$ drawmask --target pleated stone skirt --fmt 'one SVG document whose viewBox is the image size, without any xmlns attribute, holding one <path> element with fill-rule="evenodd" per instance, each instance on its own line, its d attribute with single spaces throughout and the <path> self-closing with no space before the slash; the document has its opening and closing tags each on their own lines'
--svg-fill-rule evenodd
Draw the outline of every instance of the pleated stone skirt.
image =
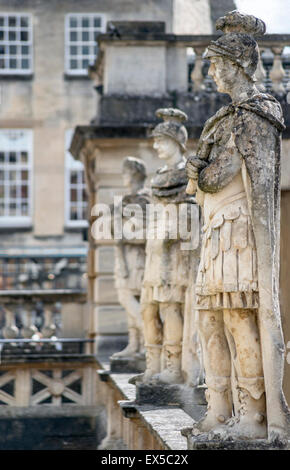
<svg viewBox="0 0 290 470">
<path fill-rule="evenodd" d="M 242 308 L 255 309 L 259 307 L 257 263 L 257 255 L 253 230 L 245 196 L 229 205 L 225 205 L 214 214 L 203 229 L 204 233 L 201 251 L 201 256 L 196 285 L 196 309 L 238 309 Z"/>
</svg>

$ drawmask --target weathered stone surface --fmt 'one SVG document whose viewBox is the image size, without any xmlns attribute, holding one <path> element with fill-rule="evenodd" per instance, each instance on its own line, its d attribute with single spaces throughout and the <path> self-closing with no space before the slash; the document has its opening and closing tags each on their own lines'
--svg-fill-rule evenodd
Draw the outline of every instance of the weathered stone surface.
<svg viewBox="0 0 290 470">
<path fill-rule="evenodd" d="M 110 369 L 112 373 L 140 373 L 144 372 L 145 368 L 145 358 L 139 357 L 111 357 L 110 360 Z"/>
<path fill-rule="evenodd" d="M 162 96 L 166 91 L 166 50 L 164 44 L 157 47 L 146 45 L 142 46 L 128 45 L 123 44 L 116 47 L 108 45 L 106 49 L 106 55 L 104 79 L 104 94 L 116 94 L 145 95 Z M 142 76 L 137 75 L 133 72 L 137 68 L 142 71 Z M 105 73 L 108 69 L 111 73 Z M 130 49 L 130 53 L 128 53 L 128 46 Z"/>
<path fill-rule="evenodd" d="M 208 433 L 223 442 L 229 439 L 234 441 L 283 438 L 289 434 L 289 414 L 282 390 L 283 366 L 283 342 L 278 295 L 279 263 L 278 259 L 280 211 L 279 203 L 280 191 L 280 146 L 281 132 L 284 128 L 281 106 L 273 97 L 259 92 L 255 87 L 253 76 L 257 67 L 258 55 L 258 45 L 249 33 L 256 34 L 264 31 L 263 22 L 250 16 L 232 12 L 217 22 L 217 26 L 227 33 L 209 45 L 206 55 L 211 61 L 209 74 L 216 82 L 218 91 L 229 94 L 233 103 L 222 108 L 207 121 L 201 135 L 196 155 L 189 158 L 187 168 L 191 183 L 189 191 L 197 190 L 197 200 L 203 209 L 204 223 L 201 257 L 196 284 L 196 308 L 199 312 L 199 332 L 202 344 L 207 390 L 208 411 L 206 417 L 194 426 L 193 435 Z"/>
<path fill-rule="evenodd" d="M 146 259 L 143 285 L 141 295 L 141 305 L 143 317 L 146 352 L 146 370 L 140 380 L 146 383 L 151 383 L 151 378 L 156 383 L 171 384 L 182 383 L 184 379 L 182 372 L 182 348 L 185 295 L 188 284 L 190 268 L 190 250 L 186 250 L 181 243 L 190 242 L 190 233 L 182 231 L 185 218 L 189 225 L 192 215 L 191 207 L 196 201 L 185 194 L 186 180 L 183 155 L 186 149 L 187 133 L 183 123 L 187 118 L 184 112 L 174 108 L 158 109 L 155 114 L 164 120 L 153 129 L 154 147 L 158 155 L 166 164 L 155 173 L 151 181 L 152 203 L 150 207 L 146 248 Z M 186 213 L 182 216 L 180 212 L 181 203 L 186 209 Z M 157 206 L 159 211 L 155 221 Z M 193 230 L 200 230 L 197 226 Z"/>
<path fill-rule="evenodd" d="M 130 35 L 135 34 L 145 34 L 152 33 L 150 34 L 159 33 L 165 33 L 165 22 L 155 21 L 140 21 L 136 22 L 128 21 L 117 21 L 115 20 L 108 23 L 107 28 L 107 33 L 113 36 L 118 35 L 123 36 L 129 33 Z"/>
<path fill-rule="evenodd" d="M 113 273 L 114 267 L 114 249 L 113 247 L 105 246 L 101 247 L 101 245 L 95 252 L 95 264 L 96 272 L 98 273 L 109 274 Z"/>
<path fill-rule="evenodd" d="M 66 416 L 57 418 L 53 417 L 16 418 L 0 419 L 0 426 L 1 434 L 0 443 L 0 450 L 24 450 L 28 451 L 37 450 L 95 450 L 98 445 L 105 434 L 104 420 L 101 416 L 101 411 L 100 409 L 98 417 L 72 417 Z"/>
<path fill-rule="evenodd" d="M 99 121 L 92 121 L 93 124 L 112 126 L 114 125 L 119 127 L 120 123 L 136 126 L 138 124 L 144 126 L 144 123 L 157 123 L 157 119 L 155 115 L 155 110 L 160 107 L 172 105 L 172 97 L 165 97 L 141 96 L 131 96 L 124 93 L 120 94 L 111 94 L 107 96 L 100 96 L 100 104 L 101 112 L 99 116 Z"/>
<path fill-rule="evenodd" d="M 117 305 L 109 305 L 107 306 L 101 306 L 95 308 L 96 327 L 99 334 L 106 334 L 110 335 L 115 333 L 117 327 L 117 331 L 121 334 L 127 334 L 127 322 L 125 310 L 121 306 Z"/>
<path fill-rule="evenodd" d="M 116 291 L 114 288 L 114 277 L 109 275 L 104 276 L 104 275 L 97 277 L 95 281 L 95 301 L 97 302 L 111 304 L 118 303 L 118 299 Z"/>
<path fill-rule="evenodd" d="M 128 342 L 128 335 L 124 333 L 120 334 L 113 333 L 115 334 L 98 334 L 96 337 L 96 350 L 98 351 L 98 355 L 102 360 L 102 358 L 106 360 L 115 352 L 120 350 L 125 347 Z"/>
<path fill-rule="evenodd" d="M 212 25 L 213 32 L 215 29 L 215 24 L 218 18 L 219 18 L 227 12 L 234 10 L 236 6 L 234 0 L 219 0 L 217 3 L 216 0 L 210 0 L 210 13 L 211 17 Z"/>
<path fill-rule="evenodd" d="M 136 391 L 136 401 L 137 405 L 152 404 L 157 407 L 162 406 L 174 405 L 179 406 L 195 420 L 201 419 L 206 410 L 206 402 L 204 392 L 204 388 L 198 387 L 191 387 L 184 384 L 169 385 L 161 384 L 157 385 L 151 384 L 144 384 L 137 384 Z"/>
<path fill-rule="evenodd" d="M 212 31 L 212 25 L 210 19 L 211 12 L 210 3 L 208 0 L 173 0 L 173 9 L 174 13 L 173 18 L 173 31 L 177 34 L 191 34 L 193 30 L 197 34 L 210 34 Z M 223 8 L 222 14 L 228 10 L 224 9 Z M 202 17 L 202 21 L 198 19 Z"/>
<path fill-rule="evenodd" d="M 263 439 L 253 440 L 244 440 L 226 441 L 210 440 L 206 434 L 203 439 L 190 436 L 187 437 L 188 445 L 188 450 L 247 450 L 245 451 L 254 450 L 260 450 L 264 451 L 271 450 L 269 451 L 278 450 L 290 450 L 290 440 L 287 444 L 279 443 L 271 443 L 267 440 Z"/>
<path fill-rule="evenodd" d="M 148 190 L 143 186 L 147 175 L 146 170 L 146 166 L 142 160 L 134 157 L 128 156 L 123 160 L 123 179 L 124 185 L 129 192 L 125 194 L 118 206 L 114 208 L 114 213 L 115 221 L 119 220 L 122 227 L 122 238 L 115 240 L 115 286 L 117 290 L 119 302 L 125 310 L 127 315 L 129 343 L 125 349 L 114 354 L 112 359 L 123 358 L 133 358 L 135 365 L 135 371 L 144 371 L 144 366 L 138 363 L 138 359 L 135 355 L 144 355 L 144 348 L 143 325 L 139 300 L 140 296 L 144 272 L 145 258 L 145 248 L 146 206 L 149 201 L 148 196 Z M 125 227 L 128 222 L 128 208 L 134 206 L 139 212 L 139 217 L 135 213 L 134 224 L 134 232 L 126 233 Z M 112 365 L 122 369 L 122 360 L 120 364 L 113 361 Z M 113 234 L 115 239 L 114 228 L 112 229 Z"/>
</svg>

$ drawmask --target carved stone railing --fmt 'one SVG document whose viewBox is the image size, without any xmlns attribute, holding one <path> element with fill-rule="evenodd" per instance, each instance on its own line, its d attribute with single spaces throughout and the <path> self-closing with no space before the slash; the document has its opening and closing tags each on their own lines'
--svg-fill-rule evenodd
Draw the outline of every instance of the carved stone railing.
<svg viewBox="0 0 290 470">
<path fill-rule="evenodd" d="M 272 92 L 278 95 L 285 95 L 287 90 L 287 84 L 290 80 L 290 35 L 284 35 L 272 34 L 258 38 L 258 42 L 260 50 L 260 58 L 258 68 L 256 73 L 257 85 L 261 91 Z M 199 92 L 200 91 L 215 91 L 215 86 L 212 80 L 207 74 L 208 67 L 209 63 L 203 57 L 206 48 L 211 40 L 217 38 L 217 36 L 192 36 L 191 45 L 186 41 L 188 49 L 189 87 L 189 91 Z"/>
<path fill-rule="evenodd" d="M 94 339 L 90 338 L 87 323 L 85 319 L 86 285 L 86 272 L 87 268 L 86 255 L 42 256 L 12 256 L 7 254 L 0 256 L 0 417 L 11 416 L 15 417 L 48 416 L 61 416 L 65 415 L 94 417 L 96 400 Z"/>
<path fill-rule="evenodd" d="M 71 338 L 71 328 L 67 331 L 71 306 L 75 304 L 80 305 L 74 314 L 82 316 L 81 308 L 86 299 L 86 256 L 37 256 L 33 257 L 2 255 L 0 259 L 0 347 L 2 358 L 9 356 L 30 356 L 48 354 L 83 354 L 86 345 L 91 340 L 84 338 L 84 331 L 75 331 Z M 63 314 L 64 310 L 66 317 L 65 326 L 63 322 Z"/>
<path fill-rule="evenodd" d="M 91 353 L 93 340 L 85 336 L 84 331 L 80 331 L 68 336 L 64 327 L 63 329 L 62 309 L 72 304 L 70 303 L 66 304 L 69 298 L 51 294 L 53 298 L 49 299 L 47 295 L 42 298 L 21 294 L 18 299 L 13 298 L 9 299 L 9 296 L 1 297 L 2 303 L 0 307 L 0 363 L 12 361 L 17 357 L 25 357 L 30 360 L 40 357 L 54 357 L 58 356 L 74 358 L 79 358 Z M 79 309 L 83 308 L 80 302 L 84 302 L 84 298 L 79 299 L 75 296 L 71 296 L 69 302 L 78 302 Z M 67 317 L 70 312 L 66 312 Z"/>
<path fill-rule="evenodd" d="M 222 106 L 228 104 L 230 99 L 228 95 L 216 92 L 216 85 L 208 75 L 209 60 L 204 60 L 204 53 L 211 41 L 217 39 L 219 35 L 177 35 L 165 33 L 165 28 L 151 33 L 137 32 L 135 23 L 113 22 L 119 34 L 102 34 L 98 36 L 98 54 L 95 64 L 90 67 L 89 76 L 94 82 L 99 96 L 96 115 L 87 129 L 79 126 L 72 141 L 71 152 L 76 155 L 83 139 L 82 131 L 90 136 L 110 138 L 117 135 L 130 137 L 143 135 L 147 136 L 145 129 L 156 124 L 157 120 L 155 110 L 162 107 L 177 107 L 184 110 L 188 116 L 188 130 L 190 139 L 198 138 L 206 120 Z M 260 49 L 261 57 L 256 74 L 258 89 L 271 93 L 281 102 L 286 126 L 283 137 L 290 138 L 290 113 L 286 101 L 286 96 L 290 89 L 290 35 L 267 34 L 257 39 Z M 134 66 L 134 58 L 137 54 L 143 70 Z M 153 57 L 151 61 L 146 59 L 149 54 Z M 154 74 L 151 73 L 154 62 Z"/>
<path fill-rule="evenodd" d="M 0 308 L 0 326 L 1 330 L 0 337 L 9 341 L 17 339 L 30 339 L 39 340 L 43 338 L 60 337 L 62 328 L 61 319 L 61 302 L 56 302 L 52 304 L 47 303 L 40 300 L 36 301 L 29 296 L 25 297 L 21 296 L 20 301 L 14 300 L 6 300 L 7 304 L 2 305 Z"/>
<path fill-rule="evenodd" d="M 19 292 L 23 293 L 58 292 L 74 292 L 78 293 L 85 292 L 86 288 L 86 256 L 67 255 L 55 256 L 22 256 L 0 255 L 0 295 L 5 294 L 9 291 L 10 295 Z"/>
<path fill-rule="evenodd" d="M 174 48 L 179 51 L 185 48 L 187 52 L 188 91 L 215 91 L 215 85 L 207 74 L 208 66 L 208 61 L 204 61 L 203 56 L 205 50 L 211 41 L 217 39 L 220 35 L 177 35 L 164 33 L 161 28 L 159 32 L 145 33 L 136 33 L 134 22 L 126 24 L 125 30 L 122 22 L 114 22 L 115 29 L 120 31 L 119 36 L 108 32 L 98 36 L 99 52 L 94 66 L 90 66 L 90 76 L 96 83 L 97 90 L 102 92 L 102 86 L 104 82 L 104 76 L 108 77 L 110 73 L 115 74 L 115 69 L 110 70 L 106 64 L 106 52 L 108 47 L 112 48 L 116 47 L 116 56 L 120 45 L 131 46 L 137 46 L 164 47 L 171 51 L 167 59 L 167 66 L 166 75 L 174 70 L 173 75 L 182 76 L 185 71 L 182 67 L 181 53 L 177 67 L 175 56 L 172 52 Z M 257 78 L 260 89 L 282 95 L 286 94 L 286 86 L 290 79 L 290 35 L 284 34 L 267 34 L 256 39 L 260 47 L 261 59 L 257 72 Z M 130 69 L 130 73 L 139 75 L 139 70 L 134 71 Z M 161 63 L 157 66 L 162 68 Z M 170 79 L 168 83 L 170 88 Z"/>
</svg>

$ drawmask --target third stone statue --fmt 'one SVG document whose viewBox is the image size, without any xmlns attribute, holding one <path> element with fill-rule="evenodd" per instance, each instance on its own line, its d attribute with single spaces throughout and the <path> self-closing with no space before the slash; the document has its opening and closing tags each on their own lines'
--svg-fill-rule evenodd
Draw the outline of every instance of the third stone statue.
<svg viewBox="0 0 290 470">
<path fill-rule="evenodd" d="M 280 148 L 281 132 L 284 128 L 282 112 L 279 102 L 273 97 L 259 92 L 255 85 L 255 74 L 259 57 L 258 45 L 253 36 L 265 33 L 265 24 L 257 18 L 234 11 L 219 19 L 215 27 L 226 33 L 208 46 L 206 56 L 210 61 L 209 75 L 215 80 L 219 92 L 230 94 L 232 103 L 222 108 L 206 122 L 200 140 L 196 156 L 188 158 L 187 169 L 189 179 L 188 192 L 193 192 L 197 188 L 197 200 L 203 209 L 204 224 L 201 256 L 196 285 L 196 308 L 199 312 L 199 332 L 202 345 L 208 406 L 206 416 L 193 427 L 193 435 L 211 432 L 212 438 L 242 440 L 268 439 L 272 441 L 285 438 L 288 431 L 288 410 L 282 390 L 284 347 L 279 304 L 279 234 L 280 212 Z"/>
<path fill-rule="evenodd" d="M 122 199 L 122 204 L 117 208 L 120 212 L 121 221 L 123 229 L 123 237 L 116 242 L 115 257 L 115 284 L 118 294 L 118 298 L 120 303 L 124 308 L 127 314 L 128 328 L 128 336 L 129 342 L 125 349 L 114 354 L 111 359 L 111 365 L 114 371 L 124 372 L 132 368 L 138 370 L 138 365 L 144 354 L 144 349 L 143 328 L 139 301 L 144 271 L 145 259 L 145 239 L 146 217 L 146 205 L 148 202 L 148 191 L 144 185 L 147 174 L 144 162 L 138 158 L 127 156 L 123 162 L 123 180 L 128 192 Z M 127 220 L 132 211 L 134 215 L 134 232 L 126 233 L 125 229 Z"/>
</svg>

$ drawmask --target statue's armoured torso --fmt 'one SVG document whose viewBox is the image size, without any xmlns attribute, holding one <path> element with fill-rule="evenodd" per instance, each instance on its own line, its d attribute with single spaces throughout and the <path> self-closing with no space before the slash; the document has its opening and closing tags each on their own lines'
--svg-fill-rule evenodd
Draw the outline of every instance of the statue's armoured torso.
<svg viewBox="0 0 290 470">
<path fill-rule="evenodd" d="M 196 309 L 247 308 L 258 308 L 258 293 L 257 260 L 255 242 L 244 184 L 242 176 L 242 157 L 239 171 L 225 187 L 215 193 L 203 192 L 203 212 L 204 220 L 201 255 L 196 286 L 197 302 Z M 220 152 L 227 152 L 227 145 L 230 140 L 233 123 L 233 117 L 231 115 L 221 119 L 203 143 L 210 149 L 208 159 L 209 163 L 221 156 Z"/>
<path fill-rule="evenodd" d="M 188 204 L 189 210 L 193 200 L 185 194 L 185 189 L 187 181 L 183 161 L 177 169 L 157 172 L 152 181 L 152 202 L 149 216 L 148 235 L 146 246 L 146 259 L 142 298 L 146 299 L 146 302 L 152 301 L 161 302 L 173 302 L 184 303 L 185 291 L 188 284 L 189 268 L 189 250 L 181 250 L 181 243 L 185 241 L 180 235 L 181 221 L 179 215 L 179 208 L 180 204 Z"/>
<path fill-rule="evenodd" d="M 136 195 L 133 194 L 124 196 L 122 202 L 122 208 L 131 207 L 132 209 L 136 206 L 140 212 L 135 213 L 134 221 L 135 225 L 134 228 L 135 238 L 126 239 L 124 236 L 122 247 L 116 246 L 115 251 L 115 268 L 114 272 L 115 278 L 115 285 L 117 289 L 129 289 L 134 292 L 135 295 L 140 295 L 144 273 L 145 259 L 145 240 L 146 218 L 146 206 L 149 201 L 148 189 L 144 189 L 139 191 Z M 124 230 L 124 224 L 128 223 L 128 219 L 122 209 L 122 216 L 123 232 Z M 123 269 L 124 261 L 127 267 L 127 275 L 125 278 Z"/>
</svg>

